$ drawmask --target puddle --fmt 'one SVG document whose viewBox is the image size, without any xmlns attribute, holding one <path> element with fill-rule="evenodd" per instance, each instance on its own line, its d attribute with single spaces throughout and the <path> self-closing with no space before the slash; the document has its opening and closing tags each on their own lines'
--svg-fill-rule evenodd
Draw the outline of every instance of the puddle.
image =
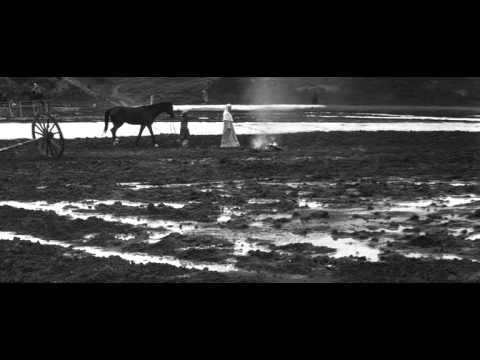
<svg viewBox="0 0 480 360">
<path fill-rule="evenodd" d="M 387 224 L 381 215 L 379 218 L 352 219 L 352 214 L 373 215 L 373 209 L 362 213 L 362 209 L 344 208 L 333 211 L 328 223 L 329 230 L 319 227 L 310 229 L 305 235 L 290 232 L 290 227 L 276 228 L 263 222 L 269 218 L 274 220 L 283 219 L 291 219 L 292 214 L 276 212 L 272 208 L 270 213 L 257 214 L 248 217 L 242 207 L 223 206 L 216 224 L 206 224 L 193 222 L 154 220 L 147 217 L 119 216 L 95 212 L 95 206 L 99 204 L 114 205 L 117 201 L 86 200 L 81 202 L 67 202 L 49 203 L 44 201 L 36 202 L 2 201 L 0 204 L 30 210 L 53 211 L 59 215 L 68 216 L 74 219 L 84 219 L 95 217 L 110 222 L 117 222 L 145 228 L 151 234 L 147 242 L 156 243 L 171 233 L 220 236 L 234 243 L 234 255 L 243 256 L 254 250 L 268 251 L 268 246 L 262 246 L 263 242 L 281 246 L 299 243 L 309 243 L 319 247 L 328 247 L 336 250 L 335 254 L 329 254 L 332 258 L 355 257 L 364 257 L 368 261 L 377 262 L 385 244 L 403 235 L 407 229 L 411 229 L 414 225 L 390 227 L 397 220 L 388 218 Z M 420 199 L 413 201 L 400 201 L 396 202 L 389 200 L 375 204 L 375 209 L 388 214 L 393 212 L 426 213 L 438 210 L 459 208 L 480 200 L 480 196 L 470 194 L 462 196 L 442 196 L 430 199 Z M 343 231 L 356 231 L 383 232 L 384 236 L 379 237 L 380 242 L 372 243 L 369 239 L 361 240 L 355 239 L 355 235 L 350 234 L 348 238 L 333 238 L 330 234 L 333 226 Z M 204 186 L 220 188 L 227 186 L 241 187 L 245 181 L 238 180 L 224 182 L 180 184 L 169 184 L 164 187 L 175 187 Z M 230 229 L 219 225 L 227 223 L 236 216 L 244 216 L 249 224 L 247 229 Z M 301 197 L 298 201 L 299 207 L 306 207 L 313 210 L 328 208 L 325 203 Z M 165 257 L 157 258 L 146 255 L 130 254 L 122 254 L 123 258 L 143 262 L 167 261 Z M 331 186 L 335 184 L 321 182 L 300 182 L 287 184 L 291 187 L 312 186 Z M 249 199 L 248 204 L 257 204 L 268 205 L 278 203 L 277 199 L 255 199 Z M 457 225 L 448 229 L 454 236 L 460 236 L 466 225 Z M 140 207 L 149 204 L 121 200 L 122 205 Z M 139 183 L 122 183 L 118 185 L 133 187 L 150 187 L 151 185 Z M 95 252 L 99 256 L 111 253 L 103 249 L 88 248 L 91 253 Z M 480 234 L 473 234 L 473 229 L 467 235 L 469 240 L 480 240 Z M 163 203 L 168 206 L 179 209 L 187 205 L 179 203 Z M 283 183 L 262 179 L 262 183 L 274 186 Z M 404 256 L 413 257 L 417 256 L 432 257 L 435 255 L 411 253 Z M 168 258 L 168 260 L 178 265 L 180 260 Z M 448 260 L 449 254 L 444 254 L 442 258 Z M 259 243 L 252 243 L 251 239 L 258 239 Z M 81 210 L 90 210 L 83 214 Z"/>
<path fill-rule="evenodd" d="M 11 232 L 4 232 L 0 231 L 0 239 L 5 240 L 13 240 L 16 238 L 22 241 L 27 241 L 37 243 L 44 245 L 54 245 L 87 253 L 96 257 L 105 258 L 112 256 L 117 256 L 127 261 L 137 264 L 147 264 L 151 263 L 171 265 L 176 267 L 189 269 L 200 270 L 206 269 L 210 271 L 221 272 L 228 272 L 237 271 L 234 265 L 230 264 L 195 263 L 190 261 L 186 261 L 167 256 L 160 257 L 134 253 L 125 253 L 116 251 L 112 251 L 94 247 L 80 246 L 73 246 L 70 244 L 58 241 L 50 241 L 27 235 L 22 235 Z"/>
<path fill-rule="evenodd" d="M 457 196 L 448 196 L 430 199 L 423 199 L 415 201 L 399 202 L 395 203 L 387 209 L 387 211 L 394 212 L 427 212 L 431 207 L 446 208 L 458 207 L 463 205 L 467 205 L 480 200 L 480 196 L 472 194 Z"/>
<path fill-rule="evenodd" d="M 392 206 L 387 209 L 387 211 L 396 212 L 426 212 L 426 208 L 430 206 L 432 204 L 432 200 L 419 200 L 417 201 L 399 202 Z"/>
<path fill-rule="evenodd" d="M 475 186 L 479 184 L 478 183 L 473 181 L 469 182 L 453 182 L 449 183 L 450 186 L 459 187 L 471 186 Z"/>
<path fill-rule="evenodd" d="M 330 235 L 324 232 L 314 232 L 310 233 L 305 236 L 298 235 L 285 231 L 279 231 L 262 226 L 258 227 L 243 230 L 239 230 L 211 228 L 206 228 L 198 229 L 196 233 L 215 236 L 221 235 L 222 237 L 231 241 L 237 246 L 237 244 L 251 243 L 253 239 L 258 240 L 258 243 L 270 243 L 274 245 L 281 246 L 299 243 L 310 243 L 317 247 L 325 246 L 336 250 L 336 253 L 327 255 L 334 258 L 351 257 L 364 257 L 369 261 L 375 262 L 379 260 L 379 255 L 382 250 L 368 245 L 368 240 L 362 241 L 349 238 L 343 238 L 335 239 Z M 262 251 L 270 251 L 266 246 Z"/>
<path fill-rule="evenodd" d="M 294 234 L 284 230 L 275 230 L 270 227 L 266 228 L 262 222 L 268 218 L 276 219 L 291 218 L 291 214 L 261 214 L 254 217 L 254 223 L 255 227 L 243 230 L 221 229 L 213 225 L 205 227 L 193 222 L 180 222 L 161 220 L 152 220 L 145 218 L 128 216 L 122 217 L 108 214 L 90 213 L 81 213 L 75 210 L 91 209 L 99 203 L 114 205 L 115 201 L 101 201 L 91 200 L 77 203 L 62 202 L 50 204 L 46 202 L 25 203 L 13 201 L 0 202 L 0 205 L 6 205 L 31 210 L 54 211 L 59 215 L 69 216 L 75 219 L 85 219 L 94 216 L 106 221 L 123 223 L 138 226 L 147 227 L 150 231 L 149 243 L 155 243 L 172 233 L 186 234 L 192 232 L 196 234 L 208 234 L 216 236 L 220 234 L 234 243 L 235 254 L 246 254 L 251 250 L 258 250 L 259 247 L 248 242 L 248 238 L 254 238 L 280 246 L 297 243 L 311 243 L 316 246 L 323 246 L 335 249 L 337 253 L 330 255 L 335 258 L 350 257 L 363 257 L 372 262 L 378 261 L 382 249 L 371 246 L 367 240 L 362 241 L 351 238 L 343 238 L 335 239 L 329 234 L 325 232 L 311 232 L 304 236 Z M 230 221 L 233 216 L 241 216 L 245 214 L 237 207 L 223 207 L 217 222 L 221 224 Z M 409 203 L 409 206 L 402 205 L 410 210 L 422 206 L 431 204 L 431 200 L 426 201 Z M 400 226 L 398 229 L 385 231 L 392 234 L 400 234 L 404 228 Z M 139 206 L 140 203 L 122 201 L 122 204 L 129 206 Z M 456 205 L 467 201 L 472 201 L 476 199 L 471 198 L 451 202 Z M 317 203 L 305 203 L 314 208 L 324 204 Z M 143 258 L 137 258 L 139 262 Z M 96 252 L 105 251 L 101 249 Z"/>
<path fill-rule="evenodd" d="M 245 181 L 246 180 L 230 180 L 226 181 L 217 181 L 205 182 L 185 183 L 181 183 L 167 184 L 161 185 L 158 187 L 167 188 L 172 188 L 193 187 L 197 187 L 222 188 L 226 186 L 227 185 L 232 184 L 237 187 L 244 185 Z"/>
<path fill-rule="evenodd" d="M 469 235 L 470 236 L 466 237 L 466 240 L 477 240 L 473 237 L 475 237 L 475 235 L 471 235 L 474 231 L 474 229 L 472 228 L 449 228 L 448 230 L 448 234 L 453 236 L 457 237 L 465 235 Z M 479 233 L 479 237 L 480 239 L 480 235 Z"/>
<path fill-rule="evenodd" d="M 294 189 L 298 189 L 298 188 L 303 186 L 316 187 L 327 187 L 336 186 L 337 184 L 338 183 L 334 183 L 322 181 L 313 181 L 293 182 L 263 181 L 259 181 L 258 184 L 262 185 L 271 186 L 286 186 Z"/>
<path fill-rule="evenodd" d="M 465 239 L 472 241 L 480 240 L 480 234 L 474 234 L 469 236 Z"/>
<path fill-rule="evenodd" d="M 271 214 L 261 214 L 257 215 L 254 217 L 254 221 L 263 221 L 269 219 L 277 220 L 282 219 L 286 219 L 290 220 L 292 219 L 292 215 L 287 213 L 277 213 Z"/>
<path fill-rule="evenodd" d="M 38 238 L 33 236 L 27 235 L 20 235 L 14 232 L 0 231 L 0 239 L 3 240 L 14 240 L 14 238 L 17 238 L 23 241 L 26 241 L 38 243 L 42 245 L 53 245 L 60 246 L 66 248 L 74 248 L 72 245 L 64 242 L 53 240 L 49 240 L 49 241 Z"/>
<path fill-rule="evenodd" d="M 389 184 L 404 183 L 409 184 L 413 184 L 417 186 L 426 185 L 446 185 L 456 187 L 460 187 L 473 186 L 478 185 L 478 181 L 462 181 L 458 180 L 446 181 L 439 180 L 421 181 L 411 181 L 413 180 L 408 178 L 394 177 L 390 177 L 386 182 Z"/>
<path fill-rule="evenodd" d="M 217 223 L 227 223 L 231 220 L 233 216 L 240 216 L 244 215 L 244 212 L 240 211 L 237 207 L 232 207 L 224 206 L 221 211 L 221 215 L 217 218 Z"/>
<path fill-rule="evenodd" d="M 316 201 L 305 199 L 299 199 L 298 202 L 299 207 L 301 208 L 308 207 L 309 209 L 313 209 L 317 210 L 322 208 L 326 208 L 327 206 L 326 204 L 318 201 Z"/>
<path fill-rule="evenodd" d="M 122 216 L 118 216 L 107 214 L 98 213 L 94 211 L 94 207 L 100 204 L 113 205 L 116 201 L 112 200 L 108 201 L 88 200 L 82 202 L 67 202 L 49 203 L 40 201 L 36 202 L 1 201 L 0 206 L 6 205 L 27 210 L 44 211 L 53 211 L 60 216 L 66 216 L 75 219 L 85 220 L 92 216 L 108 222 L 115 222 L 137 226 L 146 227 L 150 229 L 166 229 L 168 230 L 161 235 L 166 236 L 174 232 L 182 234 L 187 231 L 194 230 L 198 225 L 194 222 L 181 222 L 165 220 L 153 220 L 146 217 Z M 123 205 L 130 206 L 140 206 L 146 204 L 126 201 L 121 201 Z M 80 212 L 77 210 L 93 210 L 86 213 Z M 175 204 L 178 206 L 185 206 L 182 204 Z"/>
<path fill-rule="evenodd" d="M 340 238 L 335 240 L 331 235 L 324 233 L 313 233 L 308 235 L 303 239 L 296 239 L 296 241 L 289 241 L 281 240 L 276 242 L 276 245 L 288 245 L 288 244 L 301 242 L 306 243 L 311 243 L 315 246 L 321 247 L 322 246 L 332 248 L 336 250 L 336 253 L 330 256 L 334 258 L 355 257 L 365 257 L 368 261 L 375 262 L 379 262 L 379 256 L 382 250 L 369 246 L 366 242 L 362 242 L 351 238 Z"/>
<path fill-rule="evenodd" d="M 448 254 L 435 255 L 431 254 L 415 253 L 402 253 L 401 255 L 408 258 L 421 259 L 445 260 L 463 260 L 465 259 L 456 255 Z M 469 260 L 472 261 L 474 260 Z"/>
<path fill-rule="evenodd" d="M 453 207 L 465 205 L 478 201 L 480 201 L 480 196 L 478 196 L 471 194 L 473 195 L 466 195 L 470 197 L 468 198 L 454 197 L 447 197 L 446 200 L 448 204 L 448 206 Z"/>
<path fill-rule="evenodd" d="M 233 251 L 235 256 L 247 256 L 250 251 L 255 251 L 270 252 L 270 250 L 268 247 L 260 245 L 260 244 L 243 240 L 236 240 L 234 243 L 234 247 Z"/>
<path fill-rule="evenodd" d="M 267 205 L 280 203 L 280 200 L 276 199 L 250 199 L 248 202 L 248 204 L 254 205 L 253 204 L 263 205 Z"/>
<path fill-rule="evenodd" d="M 136 191 L 140 190 L 157 188 L 159 186 L 150 185 L 142 183 L 134 182 L 130 183 L 119 183 L 116 185 L 123 187 L 130 188 L 128 189 Z"/>
<path fill-rule="evenodd" d="M 147 264 L 151 263 L 172 265 L 176 267 L 189 269 L 202 270 L 207 269 L 208 271 L 221 272 L 230 272 L 237 271 L 236 267 L 231 264 L 221 264 L 199 263 L 193 263 L 189 261 L 180 260 L 173 257 L 165 256 L 161 257 L 134 253 L 124 253 L 106 250 L 98 248 L 88 247 L 78 247 L 77 249 L 91 254 L 97 257 L 107 258 L 111 256 L 118 256 L 125 260 L 138 264 Z"/>
</svg>

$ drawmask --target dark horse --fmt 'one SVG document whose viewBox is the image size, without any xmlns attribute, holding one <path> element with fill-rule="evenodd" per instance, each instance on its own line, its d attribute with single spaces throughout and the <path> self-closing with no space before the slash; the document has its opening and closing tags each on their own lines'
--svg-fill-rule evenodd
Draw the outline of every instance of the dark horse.
<svg viewBox="0 0 480 360">
<path fill-rule="evenodd" d="M 114 146 L 117 142 L 116 137 L 117 130 L 125 123 L 137 125 L 141 125 L 141 129 L 135 144 L 137 145 L 146 126 L 149 129 L 154 146 L 156 146 L 155 137 L 152 129 L 152 125 L 155 120 L 160 114 L 164 113 L 168 114 L 173 118 L 175 117 L 172 103 L 160 103 L 152 105 L 134 108 L 124 107 L 115 107 L 105 112 L 105 128 L 104 132 L 107 132 L 109 120 L 115 125 L 111 130 L 113 136 Z"/>
</svg>

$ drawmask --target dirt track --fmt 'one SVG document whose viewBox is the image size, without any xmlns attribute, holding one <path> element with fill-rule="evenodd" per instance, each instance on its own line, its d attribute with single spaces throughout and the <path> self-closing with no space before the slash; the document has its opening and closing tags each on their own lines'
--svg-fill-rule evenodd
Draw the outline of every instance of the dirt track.
<svg viewBox="0 0 480 360">
<path fill-rule="evenodd" d="M 0 243 L 2 262 L 1 281 L 325 281 L 477 281 L 480 268 L 480 249 L 476 236 L 480 230 L 476 224 L 480 205 L 475 197 L 480 191 L 477 183 L 480 167 L 480 135 L 472 133 L 318 133 L 285 135 L 278 139 L 285 152 L 260 152 L 249 149 L 250 137 L 240 137 L 243 148 L 239 150 L 219 150 L 220 137 L 216 136 L 193 137 L 190 149 L 179 149 L 174 136 L 159 136 L 160 149 L 153 149 L 146 138 L 140 148 L 133 147 L 134 138 L 122 139 L 121 145 L 115 148 L 105 139 L 67 141 L 65 158 L 54 162 L 45 160 L 31 147 L 0 155 L 0 201 L 31 201 L 72 202 L 73 210 L 69 214 L 58 212 L 46 213 L 47 205 L 40 209 L 19 209 L 19 204 L 0 205 L 0 230 L 66 242 L 74 246 L 81 244 L 107 248 L 116 251 L 142 253 L 154 256 L 168 256 L 196 263 L 234 264 L 237 271 L 230 273 L 181 269 L 166 265 L 134 265 L 118 258 L 104 259 L 84 254 L 81 261 L 64 253 L 72 250 L 53 247 L 49 250 L 17 240 Z M 366 258 L 362 259 L 362 252 L 353 258 L 335 257 L 335 246 L 347 238 L 364 247 Z M 121 219 L 146 219 L 151 225 L 125 224 Z M 403 209 L 399 204 L 424 200 L 429 204 Z M 151 233 L 165 235 L 160 242 L 146 243 Z M 51 270 L 58 262 L 74 276 Z M 402 256 L 411 253 L 430 257 L 416 259 Z M 312 245 L 323 234 L 328 237 L 327 246 L 320 241 Z M 441 259 L 441 255 L 451 255 L 460 260 Z M 89 272 L 86 263 L 101 266 Z M 370 262 L 367 256 L 378 256 L 380 261 Z M 183 204 L 176 208 L 163 203 Z M 87 198 L 98 202 L 85 205 Z M 119 241 L 120 233 L 129 239 Z M 152 230 L 152 222 L 160 224 Z M 99 219 L 87 220 L 90 215 Z"/>
</svg>

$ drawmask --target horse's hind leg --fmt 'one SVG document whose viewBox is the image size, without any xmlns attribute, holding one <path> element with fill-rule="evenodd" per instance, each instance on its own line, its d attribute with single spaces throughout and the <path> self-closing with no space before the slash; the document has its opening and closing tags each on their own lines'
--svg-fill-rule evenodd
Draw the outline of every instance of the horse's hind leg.
<svg viewBox="0 0 480 360">
<path fill-rule="evenodd" d="M 141 128 L 139 134 L 135 143 L 136 147 L 137 146 L 141 138 L 143 132 L 145 128 L 145 125 L 141 125 Z"/>
<path fill-rule="evenodd" d="M 114 126 L 111 130 L 113 138 L 113 144 L 114 146 L 118 144 L 119 142 L 119 141 L 116 136 L 116 133 L 118 129 L 121 125 L 114 124 Z"/>
<path fill-rule="evenodd" d="M 148 128 L 151 135 L 152 140 L 154 147 L 158 147 L 158 143 L 157 145 L 154 134 L 152 129 L 152 125 L 151 124 L 146 126 L 148 127 Z"/>
</svg>

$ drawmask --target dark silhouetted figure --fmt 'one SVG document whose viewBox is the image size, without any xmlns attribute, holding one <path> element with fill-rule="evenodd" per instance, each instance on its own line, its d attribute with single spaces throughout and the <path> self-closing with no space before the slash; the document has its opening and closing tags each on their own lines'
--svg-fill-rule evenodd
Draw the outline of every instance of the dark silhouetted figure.
<svg viewBox="0 0 480 360">
<path fill-rule="evenodd" d="M 37 84 L 39 83 L 34 82 L 33 85 L 31 92 L 32 99 L 35 100 L 41 100 L 43 97 L 43 92 L 42 88 Z"/>
<path fill-rule="evenodd" d="M 181 143 L 182 147 L 188 147 L 190 134 L 188 126 L 189 120 L 189 115 L 186 111 L 182 113 L 181 125 L 179 142 Z"/>
<path fill-rule="evenodd" d="M 318 105 L 319 103 L 319 96 L 317 91 L 315 90 L 314 89 L 312 96 L 312 104 L 314 105 Z"/>
<path fill-rule="evenodd" d="M 202 96 L 203 104 L 208 104 L 209 100 L 209 97 L 207 89 L 203 89 L 202 92 Z"/>
</svg>

